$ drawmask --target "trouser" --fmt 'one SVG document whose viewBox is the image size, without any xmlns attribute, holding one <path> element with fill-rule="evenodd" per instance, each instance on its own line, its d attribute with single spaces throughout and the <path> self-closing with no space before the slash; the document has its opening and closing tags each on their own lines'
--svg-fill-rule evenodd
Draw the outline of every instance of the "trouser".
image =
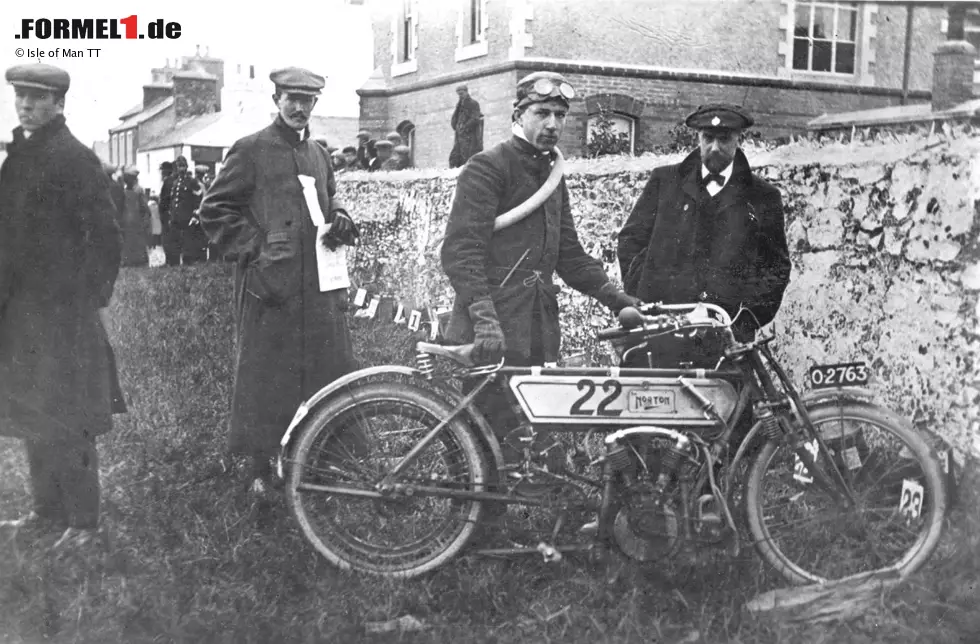
<svg viewBox="0 0 980 644">
<path fill-rule="evenodd" d="M 162 243 L 166 259 L 166 265 L 171 266 L 176 266 L 180 265 L 181 245 L 180 230 L 173 224 L 168 224 L 164 229 L 162 236 Z"/>
<path fill-rule="evenodd" d="M 72 527 L 88 529 L 97 527 L 99 518 L 100 490 L 97 447 L 94 438 L 74 438 L 70 440 L 25 440 L 36 513 L 41 517 Z"/>
<path fill-rule="evenodd" d="M 519 426 L 522 420 L 513 409 L 507 385 L 496 380 L 487 384 L 474 400 L 474 404 L 487 420 L 503 447 L 506 436 Z M 539 315 L 532 318 L 530 355 L 525 355 L 509 351 L 505 355 L 505 364 L 509 366 L 539 366 L 544 364 L 545 358 L 542 327 Z M 479 376 L 463 384 L 463 394 L 469 393 L 480 381 Z"/>
<path fill-rule="evenodd" d="M 191 225 L 189 224 L 181 228 L 181 247 L 182 259 L 184 264 L 192 264 L 207 261 L 207 237 L 203 230 L 199 224 Z"/>
</svg>

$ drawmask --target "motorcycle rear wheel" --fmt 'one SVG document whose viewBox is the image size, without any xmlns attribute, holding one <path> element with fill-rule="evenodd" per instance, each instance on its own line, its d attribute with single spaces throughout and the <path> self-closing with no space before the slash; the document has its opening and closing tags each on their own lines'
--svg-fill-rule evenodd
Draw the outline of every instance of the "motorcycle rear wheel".
<svg viewBox="0 0 980 644">
<path fill-rule="evenodd" d="M 435 570 L 456 556 L 469 542 L 484 511 L 484 502 L 416 494 L 378 497 L 375 485 L 432 429 L 452 412 L 452 405 L 429 390 L 399 382 L 376 382 L 351 388 L 315 409 L 303 422 L 292 455 L 286 486 L 287 501 L 303 532 L 314 548 L 337 568 L 396 578 L 410 578 Z M 394 482 L 419 486 L 440 486 L 477 491 L 484 490 L 488 475 L 488 463 L 475 434 L 461 416 L 444 427 L 438 436 Z M 325 492 L 308 486 L 345 488 L 348 492 Z"/>
</svg>

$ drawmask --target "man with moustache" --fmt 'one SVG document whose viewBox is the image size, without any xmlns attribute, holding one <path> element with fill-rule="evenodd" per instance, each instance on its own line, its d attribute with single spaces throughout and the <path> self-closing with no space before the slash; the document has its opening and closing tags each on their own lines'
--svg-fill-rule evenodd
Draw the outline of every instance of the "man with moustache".
<svg viewBox="0 0 980 644">
<path fill-rule="evenodd" d="M 686 125 L 699 131 L 699 146 L 680 163 L 655 169 L 618 237 L 618 256 L 626 291 L 646 302 L 684 303 L 701 301 L 721 306 L 736 320 L 733 330 L 738 341 L 752 340 L 757 329 L 773 320 L 779 308 L 791 272 L 780 191 L 753 173 L 739 145 L 742 132 L 753 124 L 753 118 L 736 105 L 711 104 L 700 107 L 686 118 Z M 650 362 L 657 367 L 689 362 L 696 367 L 714 367 L 721 355 L 721 338 L 714 333 L 680 337 L 669 335 L 650 343 Z M 647 355 L 637 356 L 638 366 L 648 366 Z"/>
<path fill-rule="evenodd" d="M 87 543 L 100 520 L 100 487 L 96 438 L 112 429 L 111 414 L 125 412 L 112 352 L 100 312 L 109 304 L 120 265 L 121 241 L 111 194 L 111 181 L 96 155 L 70 133 L 63 114 L 71 77 L 64 70 L 48 64 L 24 64 L 9 68 L 4 76 L 14 89 L 14 102 L 19 121 L 0 172 L 0 216 L 4 231 L 0 238 L 0 434 L 25 439 L 35 513 L 4 525 L 32 538 L 61 534 L 54 547 Z"/>
<path fill-rule="evenodd" d="M 639 302 L 612 283 L 598 260 L 589 256 L 580 245 L 571 212 L 568 190 L 563 177 L 541 206 L 519 221 L 495 231 L 495 219 L 531 198 L 546 182 L 556 161 L 556 147 L 564 128 L 570 100 L 576 95 L 572 87 L 559 73 L 537 72 L 524 77 L 517 85 L 511 138 L 471 158 L 459 175 L 441 254 L 441 263 L 457 295 L 445 339 L 454 344 L 475 343 L 473 358 L 477 363 L 493 363 L 505 358 L 510 365 L 540 365 L 558 360 L 560 341 L 559 315 L 555 274 L 571 287 L 594 298 L 615 312 Z M 491 383 L 475 401 L 500 438 L 505 438 L 519 425 L 502 386 Z"/>
<path fill-rule="evenodd" d="M 274 71 L 269 77 L 276 87 L 273 99 L 279 112 L 273 124 L 234 143 L 200 207 L 199 218 L 212 243 L 223 253 L 234 253 L 238 257 L 235 284 L 237 311 L 237 359 L 230 425 L 230 450 L 252 457 L 252 492 L 261 498 L 269 485 L 271 462 L 281 437 L 300 404 L 325 385 L 356 368 L 346 317 L 349 304 L 347 286 L 319 278 L 318 268 L 340 255 L 342 278 L 347 276 L 340 247 L 355 244 L 358 232 L 344 205 L 334 198 L 334 177 L 328 151 L 310 138 L 309 120 L 326 79 L 305 69 L 291 67 Z"/>
</svg>

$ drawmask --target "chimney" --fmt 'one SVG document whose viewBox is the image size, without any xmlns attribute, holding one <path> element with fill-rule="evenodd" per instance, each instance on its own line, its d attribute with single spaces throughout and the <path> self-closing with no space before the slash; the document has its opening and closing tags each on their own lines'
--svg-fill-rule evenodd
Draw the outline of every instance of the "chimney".
<svg viewBox="0 0 980 644">
<path fill-rule="evenodd" d="M 175 116 L 178 121 L 191 117 L 213 112 L 220 111 L 220 91 L 218 87 L 218 79 L 213 75 L 199 69 L 177 71 L 173 77 L 173 92 L 175 100 Z"/>
<path fill-rule="evenodd" d="M 154 82 L 143 86 L 143 109 L 145 110 L 153 104 L 171 96 L 173 91 L 173 84 L 165 82 Z"/>
<path fill-rule="evenodd" d="M 965 6 L 953 5 L 948 9 L 949 25 L 947 32 L 948 39 L 939 45 L 934 53 L 933 85 L 932 92 L 932 111 L 944 111 L 973 99 L 974 69 L 977 52 L 976 48 L 964 39 Z"/>
</svg>

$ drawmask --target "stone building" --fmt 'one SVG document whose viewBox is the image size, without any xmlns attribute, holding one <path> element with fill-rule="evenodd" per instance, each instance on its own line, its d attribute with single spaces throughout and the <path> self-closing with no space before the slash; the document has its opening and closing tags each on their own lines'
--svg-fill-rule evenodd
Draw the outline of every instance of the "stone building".
<svg viewBox="0 0 980 644">
<path fill-rule="evenodd" d="M 446 166 L 454 135 L 448 123 L 456 100 L 454 85 L 465 82 L 485 113 L 485 146 L 509 135 L 514 83 L 520 76 L 539 69 L 565 73 L 580 95 L 571 108 L 561 149 L 570 155 L 582 155 L 599 110 L 607 112 L 617 129 L 628 134 L 635 152 L 648 150 L 665 140 L 668 129 L 699 104 L 716 101 L 740 103 L 759 116 L 756 128 L 766 137 L 804 130 L 807 122 L 820 114 L 929 102 L 934 50 L 942 40 L 946 9 L 940 5 L 907 5 L 819 0 L 604 0 L 600 3 L 581 0 L 403 0 L 371 3 L 376 72 L 360 90 L 360 125 L 377 136 L 397 129 L 411 142 L 417 166 Z"/>
</svg>

